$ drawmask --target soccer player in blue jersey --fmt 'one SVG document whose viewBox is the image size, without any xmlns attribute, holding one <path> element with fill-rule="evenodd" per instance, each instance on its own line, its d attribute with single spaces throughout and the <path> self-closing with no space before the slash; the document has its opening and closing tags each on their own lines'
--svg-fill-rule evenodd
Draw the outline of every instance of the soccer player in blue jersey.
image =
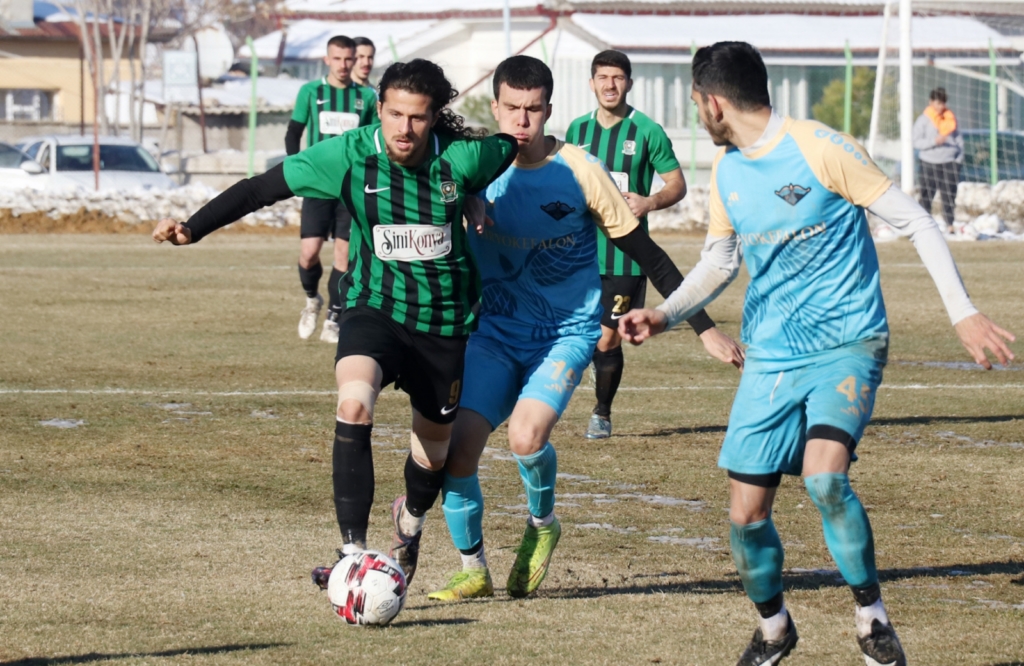
<svg viewBox="0 0 1024 666">
<path fill-rule="evenodd" d="M 483 288 L 479 329 L 471 335 L 467 349 L 461 407 L 453 429 L 442 493 L 442 505 L 454 543 L 463 555 L 464 569 L 443 589 L 428 596 L 445 602 L 494 594 L 484 554 L 482 530 L 483 498 L 477 474 L 478 461 L 492 431 L 508 419 L 509 442 L 524 484 L 530 517 L 506 587 L 513 598 L 533 593 L 545 577 L 561 528 L 553 513 L 557 459 L 549 437 L 589 362 L 601 333 L 601 288 L 597 251 L 597 233 L 603 232 L 644 270 L 660 293 L 669 293 L 682 282 L 682 275 L 642 228 L 604 165 L 594 155 L 545 135 L 544 125 L 551 112 L 552 75 L 550 69 L 536 58 L 516 56 L 501 62 L 494 75 L 494 112 L 501 131 L 516 137 L 520 152 L 507 177 L 499 178 L 483 192 L 487 213 L 495 224 L 470 240 L 481 274 Z M 735 342 L 718 331 L 705 313 L 696 310 L 689 319 L 712 356 L 741 365 L 743 353 Z"/>
<path fill-rule="evenodd" d="M 872 411 L 887 356 L 889 334 L 880 285 L 878 262 L 864 213 L 866 208 L 910 237 L 936 285 L 958 335 L 976 362 L 990 369 L 986 348 L 1004 365 L 1014 357 L 1006 343 L 1015 339 L 973 307 L 939 228 L 928 212 L 892 184 L 854 139 L 815 122 L 780 117 L 770 108 L 767 73 L 759 52 L 744 42 L 724 42 L 700 49 L 693 58 L 693 97 L 703 122 L 720 151 L 712 167 L 709 230 L 701 260 L 680 288 L 655 310 L 634 310 L 620 319 L 620 335 L 634 345 L 673 326 L 711 302 L 737 274 L 742 254 L 751 277 L 744 304 L 742 339 L 747 345 L 746 362 L 719 459 L 730 480 L 731 551 L 745 590 L 761 616 L 759 626 L 739 665 L 777 664 L 795 647 L 798 634 L 783 602 L 783 547 L 771 518 L 773 499 L 783 474 L 802 475 L 809 496 L 821 513 L 826 545 L 854 596 L 857 640 L 868 665 L 906 664 L 904 653 L 881 600 L 872 533 L 865 509 L 850 487 L 848 469 Z"/>
</svg>

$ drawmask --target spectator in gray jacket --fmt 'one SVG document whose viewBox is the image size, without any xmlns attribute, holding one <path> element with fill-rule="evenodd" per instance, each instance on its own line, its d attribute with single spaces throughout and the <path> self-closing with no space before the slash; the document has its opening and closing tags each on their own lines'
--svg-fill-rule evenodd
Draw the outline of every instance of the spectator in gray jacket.
<svg viewBox="0 0 1024 666">
<path fill-rule="evenodd" d="M 917 150 L 921 166 L 920 203 L 927 211 L 931 211 L 932 201 L 937 191 L 942 195 L 943 214 L 949 233 L 953 233 L 953 219 L 959 174 L 959 166 L 963 161 L 964 144 L 954 113 L 946 107 L 947 97 L 946 89 L 939 87 L 930 92 L 928 106 L 914 124 L 912 136 L 913 147 Z"/>
</svg>

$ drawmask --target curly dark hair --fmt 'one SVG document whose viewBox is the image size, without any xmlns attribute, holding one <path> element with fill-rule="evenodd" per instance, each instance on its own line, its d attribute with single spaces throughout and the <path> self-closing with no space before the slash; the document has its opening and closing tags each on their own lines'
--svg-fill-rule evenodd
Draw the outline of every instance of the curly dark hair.
<svg viewBox="0 0 1024 666">
<path fill-rule="evenodd" d="M 439 117 L 433 131 L 461 138 L 478 138 L 478 133 L 471 128 L 465 127 L 463 117 L 453 112 L 448 106 L 460 94 L 447 79 L 441 67 L 430 61 L 423 59 L 414 59 L 407 63 L 397 62 L 390 65 L 383 74 L 378 85 L 378 97 L 383 103 L 387 90 L 392 89 L 403 90 L 410 93 L 424 95 L 432 99 L 430 110 Z"/>
</svg>

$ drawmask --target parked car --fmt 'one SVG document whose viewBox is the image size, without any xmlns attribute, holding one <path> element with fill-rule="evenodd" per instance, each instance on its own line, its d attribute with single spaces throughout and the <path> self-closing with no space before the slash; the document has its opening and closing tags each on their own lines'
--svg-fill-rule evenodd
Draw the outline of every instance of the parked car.
<svg viewBox="0 0 1024 666">
<path fill-rule="evenodd" d="M 990 133 L 985 129 L 962 130 L 964 142 L 964 162 L 961 169 L 961 181 L 990 183 L 991 168 Z M 1014 131 L 997 131 L 997 170 L 998 180 L 1024 180 L 1024 132 Z"/>
<path fill-rule="evenodd" d="M 42 173 L 42 168 L 16 147 L 9 144 L 0 142 L 0 188 L 9 189 L 15 188 L 34 187 L 39 180 L 33 176 Z"/>
<path fill-rule="evenodd" d="M 52 135 L 24 139 L 16 146 L 40 166 L 42 173 L 36 177 L 44 180 L 44 189 L 78 188 L 92 190 L 95 186 L 93 167 L 93 137 L 76 135 Z M 161 171 L 155 159 L 137 143 L 124 137 L 99 137 L 100 189 L 105 190 L 141 188 L 163 190 L 176 187 L 176 183 Z"/>
</svg>

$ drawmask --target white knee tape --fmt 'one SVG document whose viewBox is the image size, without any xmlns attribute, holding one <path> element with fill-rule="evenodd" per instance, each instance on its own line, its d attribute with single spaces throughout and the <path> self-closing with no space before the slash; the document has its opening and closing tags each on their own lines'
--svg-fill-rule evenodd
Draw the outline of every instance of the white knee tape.
<svg viewBox="0 0 1024 666">
<path fill-rule="evenodd" d="M 353 400 L 361 404 L 372 419 L 377 392 L 371 384 L 364 381 L 355 380 L 347 382 L 339 387 L 338 396 L 338 411 L 340 412 L 342 403 L 347 400 Z"/>
<path fill-rule="evenodd" d="M 446 459 L 449 447 L 450 439 L 440 440 L 429 440 L 419 438 L 414 431 L 411 435 L 411 452 L 414 459 L 420 461 L 428 461 L 432 465 L 443 463 Z"/>
</svg>

